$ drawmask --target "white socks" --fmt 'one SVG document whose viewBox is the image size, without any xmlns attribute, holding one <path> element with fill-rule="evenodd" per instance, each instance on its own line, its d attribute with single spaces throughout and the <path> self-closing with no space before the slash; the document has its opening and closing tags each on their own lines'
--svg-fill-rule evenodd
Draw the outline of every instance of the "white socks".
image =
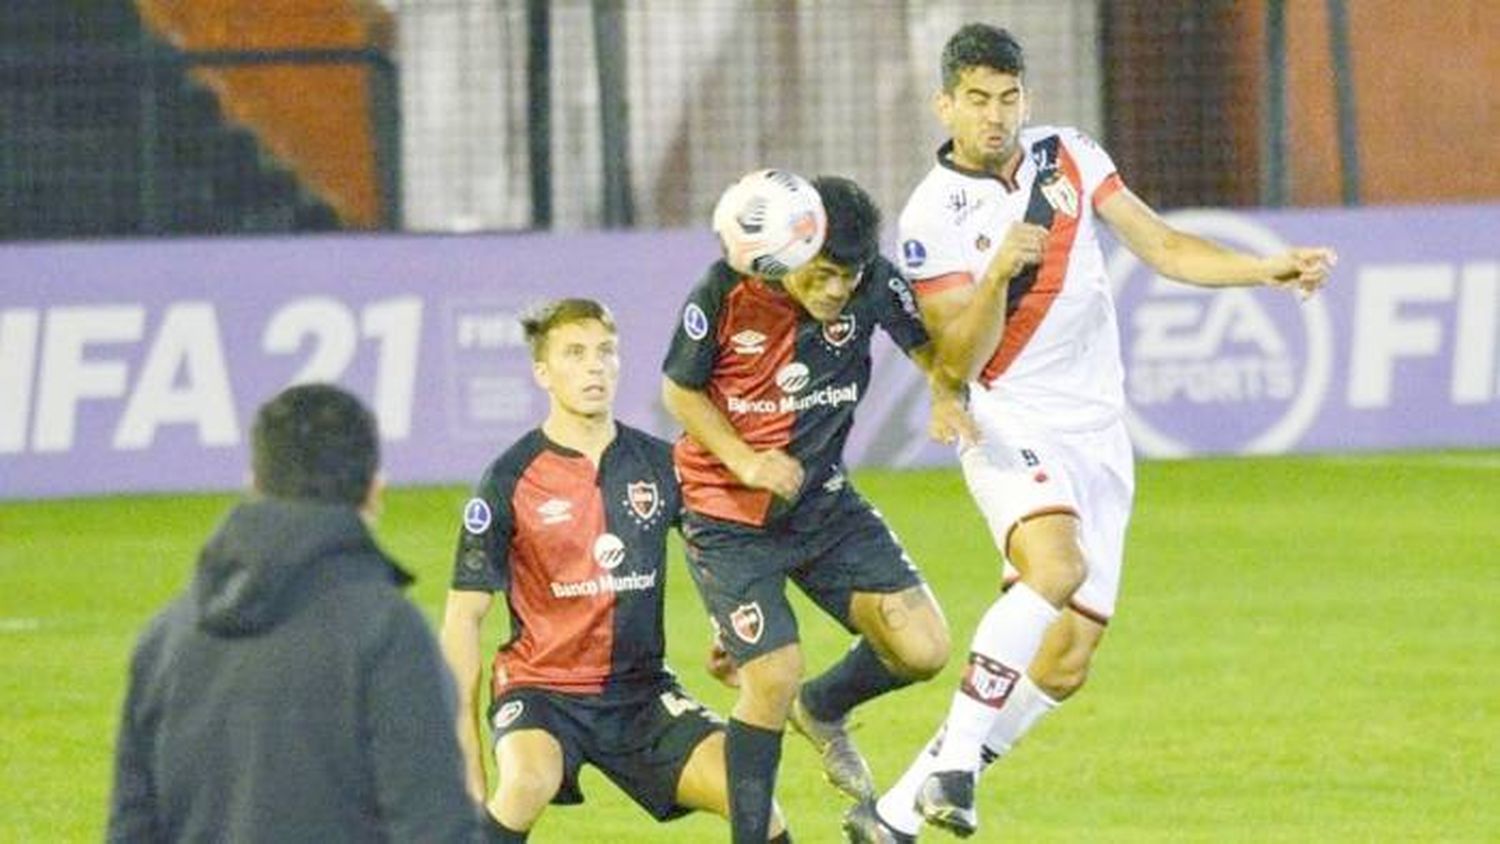
<svg viewBox="0 0 1500 844">
<path fill-rule="evenodd" d="M 1050 697 L 1026 675 L 1017 685 L 1010 698 L 1001 710 L 985 743 L 982 761 L 984 769 L 1004 755 L 1044 716 L 1060 705 L 1060 702 Z"/>
<path fill-rule="evenodd" d="M 1029 676 L 1022 676 L 1001 711 L 982 749 L 982 767 L 986 768 L 1003 756 L 1044 716 L 1060 704 L 1036 686 Z M 928 743 L 896 784 L 879 799 L 877 809 L 879 816 L 894 829 L 909 835 L 916 835 L 924 821 L 914 806 L 918 790 L 929 775 L 938 769 L 939 748 L 944 740 L 944 728 L 940 727 L 936 736 Z"/>
<path fill-rule="evenodd" d="M 943 727 L 940 726 L 936 735 L 929 741 L 897 782 L 877 802 L 877 814 L 887 825 L 907 835 L 917 835 L 924 819 L 915 808 L 916 795 L 927 777 L 936 770 L 935 760 L 943 738 Z"/>
<path fill-rule="evenodd" d="M 1046 630 L 1059 614 L 1059 610 L 1022 581 L 1014 585 L 987 610 L 976 630 L 967 667 L 958 692 L 954 696 L 945 726 L 946 734 L 935 761 L 938 770 L 980 770 L 981 747 L 989 737 L 1007 700 L 1020 683 L 1039 648 Z"/>
</svg>

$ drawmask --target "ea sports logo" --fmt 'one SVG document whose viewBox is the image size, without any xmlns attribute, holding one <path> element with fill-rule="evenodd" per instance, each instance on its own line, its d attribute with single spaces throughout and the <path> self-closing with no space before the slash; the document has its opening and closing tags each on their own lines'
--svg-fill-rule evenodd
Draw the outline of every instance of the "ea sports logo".
<svg viewBox="0 0 1500 844">
<path fill-rule="evenodd" d="M 1122 245 L 1110 256 L 1108 270 L 1121 311 L 1122 350 L 1126 368 L 1127 420 L 1133 440 L 1150 456 L 1181 456 L 1197 452 L 1278 453 L 1295 446 L 1316 416 L 1328 386 L 1332 353 L 1332 336 L 1327 308 L 1318 297 L 1304 301 L 1289 291 L 1246 288 L 1207 289 L 1184 285 L 1157 276 Z M 1258 254 L 1275 254 L 1288 248 L 1276 234 L 1243 217 L 1225 212 L 1195 211 L 1168 215 L 1179 228 Z"/>
<path fill-rule="evenodd" d="M 810 378 L 809 368 L 805 364 L 798 362 L 793 362 L 781 368 L 776 375 L 776 383 L 783 392 L 790 395 L 799 392 L 808 385 Z"/>
<path fill-rule="evenodd" d="M 592 551 L 594 558 L 600 567 L 606 570 L 612 570 L 619 566 L 625 559 L 625 548 L 621 538 L 611 533 L 603 533 L 595 540 Z"/>
</svg>

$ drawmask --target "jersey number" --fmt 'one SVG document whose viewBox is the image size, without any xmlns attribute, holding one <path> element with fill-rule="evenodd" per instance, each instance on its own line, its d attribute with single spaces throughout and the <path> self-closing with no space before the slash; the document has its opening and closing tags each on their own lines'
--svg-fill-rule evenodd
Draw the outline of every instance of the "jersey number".
<svg viewBox="0 0 1500 844">
<path fill-rule="evenodd" d="M 659 697 L 661 703 L 671 717 L 679 717 L 683 714 L 691 711 L 703 709 L 702 704 L 675 691 L 665 691 Z"/>
</svg>

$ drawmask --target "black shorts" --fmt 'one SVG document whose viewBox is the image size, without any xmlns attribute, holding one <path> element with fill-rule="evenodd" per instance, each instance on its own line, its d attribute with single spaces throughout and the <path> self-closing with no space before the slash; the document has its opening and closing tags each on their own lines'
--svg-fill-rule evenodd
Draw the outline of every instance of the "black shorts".
<svg viewBox="0 0 1500 844">
<path fill-rule="evenodd" d="M 725 727 L 721 720 L 673 683 L 635 695 L 612 696 L 568 694 L 535 687 L 517 687 L 504 691 L 491 705 L 488 716 L 496 746 L 503 735 L 522 729 L 540 729 L 555 737 L 562 749 L 564 770 L 561 786 L 551 802 L 562 805 L 580 804 L 584 801 L 577 775 L 583 763 L 592 764 L 658 821 L 675 819 L 692 811 L 676 802 L 679 778 L 692 753 L 705 738 Z"/>
<path fill-rule="evenodd" d="M 800 503 L 787 517 L 762 529 L 687 512 L 683 522 L 689 569 L 725 649 L 740 664 L 798 640 L 797 623 L 786 595 L 785 582 L 789 578 L 814 602 L 853 633 L 849 606 L 854 592 L 885 594 L 903 591 L 924 581 L 887 525 L 873 507 L 847 485 Z"/>
</svg>

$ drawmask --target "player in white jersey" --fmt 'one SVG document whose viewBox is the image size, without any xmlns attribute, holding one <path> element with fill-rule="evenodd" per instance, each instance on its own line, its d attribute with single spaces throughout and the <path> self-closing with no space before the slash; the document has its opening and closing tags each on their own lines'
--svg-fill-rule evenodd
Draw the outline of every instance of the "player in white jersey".
<svg viewBox="0 0 1500 844">
<path fill-rule="evenodd" d="M 1008 589 L 984 614 L 974 635 L 965 674 L 943 726 L 896 785 L 876 802 L 861 802 L 846 817 L 845 830 L 853 842 L 912 841 L 924 819 L 964 837 L 978 829 L 973 793 L 979 771 L 1012 747 L 1037 721 L 1080 688 L 1114 609 L 1134 485 L 1132 455 L 1123 422 L 1123 374 L 1114 306 L 1095 232 L 1101 219 L 1140 258 L 1164 276 L 1203 286 L 1271 284 L 1311 294 L 1323 284 L 1336 257 L 1328 248 L 1299 248 L 1265 258 L 1233 251 L 1171 227 L 1126 187 L 1106 151 L 1076 128 L 1024 126 L 1029 112 L 1022 49 L 1008 31 L 970 23 L 950 38 L 942 57 L 943 87 L 934 100 L 938 117 L 951 134 L 931 172 L 914 191 L 900 219 L 903 263 L 947 373 L 970 382 L 970 405 L 982 439 L 959 445 L 965 479 L 1006 562 Z"/>
</svg>

